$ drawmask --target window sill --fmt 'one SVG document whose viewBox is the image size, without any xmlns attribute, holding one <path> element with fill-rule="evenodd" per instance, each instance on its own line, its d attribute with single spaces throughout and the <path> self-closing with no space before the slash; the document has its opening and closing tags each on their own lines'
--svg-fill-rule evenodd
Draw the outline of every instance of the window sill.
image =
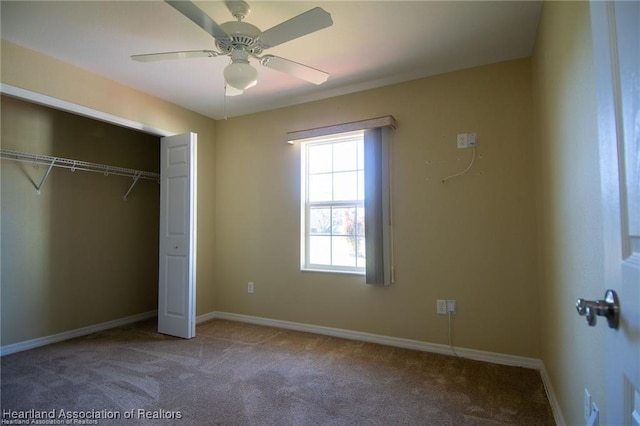
<svg viewBox="0 0 640 426">
<path fill-rule="evenodd" d="M 365 271 L 359 271 L 339 270 L 329 269 L 309 268 L 301 267 L 301 272 L 311 272 L 328 273 L 348 275 L 355 275 L 364 276 L 366 275 Z"/>
</svg>

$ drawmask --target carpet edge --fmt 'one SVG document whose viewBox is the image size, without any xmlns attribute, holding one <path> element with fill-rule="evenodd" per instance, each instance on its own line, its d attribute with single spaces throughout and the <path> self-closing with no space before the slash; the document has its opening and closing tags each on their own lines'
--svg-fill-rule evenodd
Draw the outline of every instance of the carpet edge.
<svg viewBox="0 0 640 426">
<path fill-rule="evenodd" d="M 447 355 L 454 355 L 450 347 L 446 345 L 389 336 L 309 324 L 272 319 L 220 311 L 214 311 L 197 317 L 196 323 L 208 321 L 212 319 L 223 319 L 254 324 L 325 335 L 342 338 L 380 344 L 397 347 Z M 521 367 L 538 370 L 542 369 L 542 361 L 539 359 L 464 348 L 455 347 L 456 353 L 461 357 L 479 361 L 484 361 L 504 365 Z"/>
<path fill-rule="evenodd" d="M 97 332 L 141 321 L 157 316 L 157 310 L 146 312 L 101 323 L 46 336 L 6 345 L 0 347 L 0 357 L 27 350 L 83 336 Z"/>
</svg>

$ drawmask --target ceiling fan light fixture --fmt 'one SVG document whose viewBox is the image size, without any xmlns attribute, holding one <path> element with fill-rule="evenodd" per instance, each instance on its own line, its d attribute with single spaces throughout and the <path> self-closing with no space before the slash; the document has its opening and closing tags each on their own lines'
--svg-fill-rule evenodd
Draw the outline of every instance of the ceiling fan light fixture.
<svg viewBox="0 0 640 426">
<path fill-rule="evenodd" d="M 236 89 L 242 91 L 254 86 L 257 82 L 258 72 L 254 67 L 250 65 L 248 58 L 248 53 L 242 49 L 236 49 L 231 53 L 232 62 L 224 70 L 224 77 L 227 84 Z"/>
<path fill-rule="evenodd" d="M 234 61 L 225 68 L 224 72 L 224 76 L 226 83 L 236 89 L 243 91 L 257 84 L 257 80 L 258 74 L 257 70 L 246 61 Z"/>
</svg>

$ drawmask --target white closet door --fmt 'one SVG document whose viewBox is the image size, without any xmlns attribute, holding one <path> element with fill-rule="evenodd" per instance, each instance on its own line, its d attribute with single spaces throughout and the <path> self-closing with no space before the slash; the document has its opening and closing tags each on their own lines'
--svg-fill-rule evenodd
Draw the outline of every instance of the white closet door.
<svg viewBox="0 0 640 426">
<path fill-rule="evenodd" d="M 196 283 L 195 275 L 196 245 L 196 159 L 197 134 L 190 133 L 161 138 L 161 163 L 160 228 L 159 251 L 159 280 L 158 333 L 189 339 L 195 337 L 195 305 Z"/>
</svg>

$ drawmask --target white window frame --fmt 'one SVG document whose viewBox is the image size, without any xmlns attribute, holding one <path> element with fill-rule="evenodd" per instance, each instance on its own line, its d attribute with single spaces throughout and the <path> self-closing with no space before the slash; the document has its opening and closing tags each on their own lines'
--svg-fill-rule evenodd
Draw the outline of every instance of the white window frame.
<svg viewBox="0 0 640 426">
<path fill-rule="evenodd" d="M 311 237 L 309 219 L 311 207 L 345 207 L 356 206 L 364 211 L 364 197 L 360 200 L 338 201 L 326 201 L 310 202 L 308 198 L 309 190 L 308 191 L 309 179 L 307 167 L 308 161 L 308 147 L 323 144 L 333 144 L 352 140 L 356 138 L 363 140 L 364 136 L 364 130 L 359 130 L 300 140 L 301 178 L 301 260 L 301 271 L 307 271 L 337 273 L 348 274 L 365 275 L 366 272 L 365 267 L 318 264 L 312 264 L 309 260 L 310 252 L 309 247 L 310 235 Z M 362 241 L 364 245 L 364 235 L 362 235 Z"/>
</svg>

